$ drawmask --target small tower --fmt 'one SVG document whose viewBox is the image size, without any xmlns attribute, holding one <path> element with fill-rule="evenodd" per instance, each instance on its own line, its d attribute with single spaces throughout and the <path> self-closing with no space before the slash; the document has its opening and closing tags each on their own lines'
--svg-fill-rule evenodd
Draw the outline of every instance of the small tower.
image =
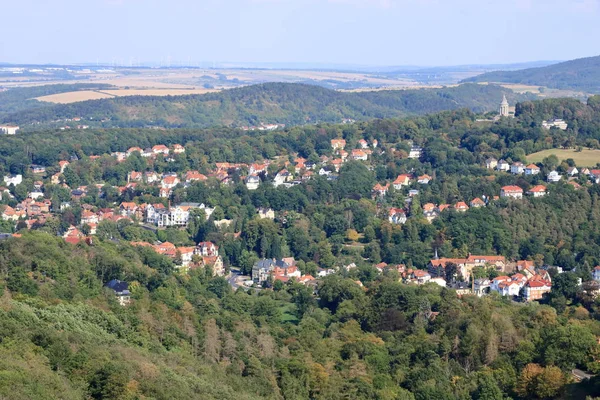
<svg viewBox="0 0 600 400">
<path fill-rule="evenodd" d="M 500 104 L 499 113 L 501 117 L 508 117 L 509 115 L 509 104 L 505 95 L 503 95 L 503 98 L 501 103 Z"/>
</svg>

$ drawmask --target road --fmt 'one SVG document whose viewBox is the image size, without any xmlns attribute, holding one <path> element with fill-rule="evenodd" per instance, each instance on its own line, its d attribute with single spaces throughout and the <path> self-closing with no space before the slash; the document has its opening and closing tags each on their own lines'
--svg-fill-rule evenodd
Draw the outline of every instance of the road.
<svg viewBox="0 0 600 400">
<path fill-rule="evenodd" d="M 250 279 L 250 277 L 239 274 L 239 271 L 233 270 L 232 270 L 226 278 L 228 282 L 231 286 L 234 291 L 241 287 L 245 289 L 249 289 L 249 288 L 243 285 L 243 281 Z"/>
</svg>

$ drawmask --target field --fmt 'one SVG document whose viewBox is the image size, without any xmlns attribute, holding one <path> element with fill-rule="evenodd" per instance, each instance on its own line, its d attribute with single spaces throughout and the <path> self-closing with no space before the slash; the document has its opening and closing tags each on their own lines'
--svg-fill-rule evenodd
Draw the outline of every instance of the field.
<svg viewBox="0 0 600 400">
<path fill-rule="evenodd" d="M 600 150 L 585 149 L 579 152 L 572 149 L 550 149 L 531 154 L 527 158 L 529 162 L 540 162 L 545 158 L 553 154 L 557 156 L 562 161 L 570 158 L 573 159 L 578 167 L 593 167 L 598 163 L 600 163 Z"/>
<path fill-rule="evenodd" d="M 106 98 L 126 96 L 171 96 L 195 94 L 203 94 L 218 91 L 214 89 L 180 89 L 176 88 L 174 89 L 124 89 L 93 91 L 76 91 L 44 96 L 36 98 L 37 100 L 47 102 L 65 104 L 88 100 L 102 99 Z"/>
</svg>

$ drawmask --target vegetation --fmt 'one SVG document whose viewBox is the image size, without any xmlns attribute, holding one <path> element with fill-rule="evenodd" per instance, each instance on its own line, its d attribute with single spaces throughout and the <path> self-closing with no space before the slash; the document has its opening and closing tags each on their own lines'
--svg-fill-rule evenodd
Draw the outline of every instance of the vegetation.
<svg viewBox="0 0 600 400">
<path fill-rule="evenodd" d="M 252 126 L 268 123 L 298 125 L 322 122 L 340 122 L 346 118 L 358 120 L 396 117 L 429 113 L 452 109 L 469 108 L 477 112 L 495 110 L 503 94 L 507 94 L 512 100 L 524 100 L 528 98 L 497 86 L 468 84 L 452 88 L 348 93 L 338 92 L 320 87 L 299 84 L 269 83 L 202 95 L 172 96 L 135 96 L 87 101 L 69 104 L 47 105 L 0 116 L 4 122 L 19 124 L 24 129 L 37 130 L 42 126 L 59 126 L 70 125 L 64 119 L 83 118 L 86 125 L 108 127 L 139 127 L 152 126 L 173 127 Z"/>
<path fill-rule="evenodd" d="M 591 97 L 586 104 L 566 99 L 519 103 L 515 119 L 504 118 L 494 124 L 478 121 L 483 117 L 465 109 L 403 119 L 389 119 L 341 125 L 304 125 L 273 132 L 245 132 L 228 128 L 202 129 L 92 129 L 77 131 L 43 131 L 2 138 L 0 145 L 0 174 L 23 173 L 24 183 L 8 188 L 14 198 L 3 196 L 2 204 L 13 206 L 25 199 L 38 179 L 28 168 L 31 163 L 46 165 L 48 174 L 58 173 L 58 160 L 72 159 L 61 179 L 71 187 L 88 186 L 88 193 L 77 204 L 30 228 L 2 221 L 2 231 L 18 230 L 19 236 L 0 241 L 0 397 L 19 399 L 73 398 L 112 399 L 483 399 L 543 399 L 600 396 L 599 377 L 576 384 L 570 372 L 576 367 L 593 375 L 600 373 L 600 303 L 578 279 L 590 284 L 592 268 L 600 263 L 600 187 L 585 176 L 575 178 L 581 189 L 565 183 L 551 184 L 548 196 L 512 201 L 501 199 L 463 213 L 447 210 L 429 224 L 421 214 L 425 203 L 441 204 L 497 196 L 503 185 L 518 185 L 526 190 L 542 182 L 550 170 L 564 171 L 575 162 L 546 156 L 538 176 L 518 176 L 484 169 L 488 157 L 525 162 L 535 152 L 560 147 L 600 147 L 600 97 Z M 522 304 L 493 294 L 484 298 L 467 295 L 459 298 L 454 290 L 433 285 L 406 285 L 392 268 L 381 273 L 373 266 L 381 262 L 424 269 L 436 251 L 443 257 L 466 257 L 469 253 L 496 255 L 562 268 L 563 274 L 550 267 L 554 290 L 538 303 Z M 186 274 L 177 271 L 172 259 L 128 242 L 158 240 L 183 246 L 202 241 L 215 241 L 227 265 L 248 273 L 258 258 L 294 257 L 303 273 L 355 264 L 321 280 L 316 288 L 294 282 L 267 284 L 265 288 L 233 291 L 225 278 L 213 278 L 209 270 L 195 269 Z M 147 230 L 129 221 L 102 221 L 91 244 L 70 245 L 57 235 L 80 222 L 83 209 L 114 207 L 124 200 L 138 203 L 201 202 L 216 209 L 208 221 L 200 211 L 186 229 Z M 248 191 L 242 181 L 248 170 L 230 168 L 231 185 L 222 184 L 215 176 L 187 187 L 176 186 L 170 199 L 158 197 L 157 188 L 143 183 L 120 192 L 116 187 L 125 185 L 129 171 L 183 172 L 193 169 L 209 175 L 215 162 L 248 163 L 274 159 L 258 190 Z M 298 155 L 312 162 L 332 154 L 331 139 L 344 137 L 350 150 L 362 139 L 380 142 L 369 162 L 347 161 L 333 180 L 318 176 L 290 188 L 268 185 L 282 167 L 295 174 L 294 161 Z M 403 173 L 432 176 L 430 184 L 410 186 L 420 190 L 406 206 L 408 188 L 394 189 L 380 199 L 371 197 L 374 184 L 390 182 Z M 107 153 L 176 142 L 185 145 L 186 151 L 170 160 L 145 158 L 135 153 L 121 163 Z M 104 285 L 113 278 L 129 281 L 133 302 L 123 308 Z M 68 188 L 46 183 L 43 196 L 59 204 L 72 198 Z M 392 225 L 386 216 L 388 207 L 406 207 L 409 217 L 405 225 Z M 541 129 L 541 119 L 564 118 L 570 126 L 566 131 Z M 276 220 L 256 218 L 259 206 L 275 209 Z M 407 158 L 412 144 L 423 147 L 421 160 Z M 214 219 L 232 219 L 230 228 L 216 229 Z M 494 277 L 497 270 L 476 270 L 479 277 Z"/>
<path fill-rule="evenodd" d="M 578 90 L 588 93 L 600 93 L 600 56 L 572 60 L 565 62 L 537 68 L 531 68 L 514 71 L 499 71 L 486 73 L 464 80 L 464 82 L 481 82 L 510 83 L 543 86 L 549 88 Z"/>
</svg>

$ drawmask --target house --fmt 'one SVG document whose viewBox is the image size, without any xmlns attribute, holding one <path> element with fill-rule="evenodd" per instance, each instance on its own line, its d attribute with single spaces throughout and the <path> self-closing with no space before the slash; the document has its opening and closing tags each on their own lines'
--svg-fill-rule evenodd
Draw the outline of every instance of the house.
<svg viewBox="0 0 600 400">
<path fill-rule="evenodd" d="M 492 157 L 489 157 L 485 162 L 487 170 L 488 169 L 492 169 L 496 168 L 498 164 L 498 160 Z"/>
<path fill-rule="evenodd" d="M 10 175 L 4 176 L 4 181 L 8 187 L 11 184 L 16 186 L 22 183 L 23 179 L 22 175 L 20 174 L 16 174 L 18 175 Z"/>
<path fill-rule="evenodd" d="M 542 185 L 536 185 L 527 191 L 527 194 L 532 196 L 535 197 L 542 197 L 546 195 L 546 187 Z"/>
<path fill-rule="evenodd" d="M 430 281 L 432 277 L 427 271 L 419 270 L 413 270 L 409 277 L 410 280 L 420 285 L 427 284 L 425 283 L 431 282 Z"/>
<path fill-rule="evenodd" d="M 278 173 L 275 177 L 273 183 L 275 187 L 279 186 L 285 183 L 289 182 L 293 180 L 293 176 L 290 172 L 285 169 L 284 169 Z"/>
<path fill-rule="evenodd" d="M 156 155 L 160 154 L 167 155 L 169 154 L 169 150 L 167 146 L 163 145 L 156 145 L 152 147 L 152 152 L 155 156 Z"/>
<path fill-rule="evenodd" d="M 417 178 L 417 182 L 420 184 L 428 184 L 432 179 L 432 177 L 426 174 L 422 175 Z"/>
<path fill-rule="evenodd" d="M 490 290 L 498 292 L 502 296 L 510 296 L 514 297 L 519 296 L 520 291 L 522 287 L 519 282 L 515 281 L 508 277 L 497 277 L 493 280 L 491 285 Z M 509 278 L 505 280 L 504 278 Z"/>
<path fill-rule="evenodd" d="M 245 179 L 245 183 L 248 190 L 257 190 L 260 184 L 260 178 L 256 175 L 250 175 Z"/>
<path fill-rule="evenodd" d="M 99 223 L 99 219 L 98 215 L 88 210 L 83 210 L 81 216 L 81 224 L 95 224 Z"/>
<path fill-rule="evenodd" d="M 395 181 L 392 183 L 395 190 L 401 190 L 403 186 L 406 186 L 410 185 L 411 175 L 407 174 L 401 174 L 400 176 L 399 174 Z"/>
<path fill-rule="evenodd" d="M 481 297 L 489 293 L 491 285 L 491 283 L 489 279 L 475 279 L 474 283 L 473 284 L 473 292 L 476 296 Z"/>
<path fill-rule="evenodd" d="M 278 272 L 283 271 L 283 275 L 286 276 L 286 270 L 289 269 L 292 273 L 296 272 L 290 267 L 295 267 L 295 260 L 291 258 L 275 260 L 277 259 L 263 259 L 256 262 L 253 267 L 252 272 L 252 278 L 254 282 L 260 284 L 268 280 L 275 268 L 279 268 Z"/>
<path fill-rule="evenodd" d="M 69 165 L 70 165 L 70 162 L 68 161 L 62 160 L 64 161 L 59 161 L 60 173 L 64 173 L 65 168 Z"/>
<path fill-rule="evenodd" d="M 496 168 L 498 171 L 502 171 L 506 172 L 510 170 L 511 168 L 509 164 L 504 160 L 502 159 L 498 161 Z"/>
<path fill-rule="evenodd" d="M 15 135 L 18 131 L 20 129 L 19 126 L 7 125 L 0 125 L 0 134 L 13 135 Z"/>
<path fill-rule="evenodd" d="M 141 172 L 132 171 L 128 173 L 127 180 L 128 184 L 130 182 L 141 182 L 143 178 L 143 176 Z"/>
<path fill-rule="evenodd" d="M 206 181 L 208 178 L 204 175 L 197 171 L 187 171 L 184 177 L 186 183 L 189 183 L 199 181 Z"/>
<path fill-rule="evenodd" d="M 199 255 L 203 257 L 214 257 L 219 255 L 218 246 L 211 242 L 200 242 L 196 247 L 194 253 L 194 254 Z"/>
<path fill-rule="evenodd" d="M 113 279 L 106 284 L 106 287 L 114 291 L 117 300 L 120 305 L 124 306 L 130 303 L 131 299 L 131 294 L 128 288 L 128 283 L 120 280 Z"/>
<path fill-rule="evenodd" d="M 511 166 L 510 168 L 510 172 L 513 174 L 523 174 L 525 169 L 524 164 L 520 162 L 514 162 Z"/>
<path fill-rule="evenodd" d="M 413 159 L 417 159 L 421 158 L 423 150 L 421 147 L 416 146 L 412 146 L 408 156 L 408 158 Z"/>
<path fill-rule="evenodd" d="M 273 209 L 269 208 L 259 208 L 258 211 L 258 215 L 260 219 L 268 219 L 273 220 L 275 217 L 275 213 Z"/>
<path fill-rule="evenodd" d="M 592 276 L 593 274 L 593 279 L 596 281 L 600 281 L 600 266 L 596 266 L 593 271 Z"/>
<path fill-rule="evenodd" d="M 384 197 L 387 193 L 389 189 L 389 184 L 387 184 L 384 186 L 378 183 L 373 187 L 372 193 L 373 197 Z"/>
<path fill-rule="evenodd" d="M 352 158 L 357 161 L 366 161 L 368 160 L 368 156 L 366 152 L 360 149 L 353 149 L 352 152 Z"/>
<path fill-rule="evenodd" d="M 470 203 L 470 207 L 475 208 L 483 207 L 487 205 L 486 204 L 480 197 L 473 199 Z"/>
<path fill-rule="evenodd" d="M 165 189 L 172 189 L 180 183 L 180 181 L 178 177 L 173 175 L 168 175 L 164 177 L 163 178 L 161 182 L 161 187 Z"/>
<path fill-rule="evenodd" d="M 508 197 L 516 199 L 522 199 L 523 195 L 523 189 L 518 186 L 514 185 L 508 185 L 510 186 L 505 186 L 501 188 L 500 196 L 503 197 L 508 198 Z"/>
<path fill-rule="evenodd" d="M 336 172 L 339 172 L 341 167 L 344 162 L 343 159 L 339 158 L 340 159 L 333 159 L 331 162 L 331 164 L 334 168 Z"/>
<path fill-rule="evenodd" d="M 126 156 L 128 157 L 137 152 L 138 153 L 141 155 L 143 151 L 140 147 L 130 147 L 126 152 Z"/>
<path fill-rule="evenodd" d="M 461 201 L 462 202 L 457 202 L 453 207 L 455 211 L 460 212 L 466 212 L 469 208 L 469 207 L 466 203 Z"/>
<path fill-rule="evenodd" d="M 553 183 L 559 182 L 562 178 L 562 177 L 558 172 L 554 170 L 549 173 L 547 177 L 547 181 Z"/>
<path fill-rule="evenodd" d="M 331 142 L 331 146 L 334 151 L 344 149 L 346 145 L 346 141 L 343 139 L 332 139 Z"/>
<path fill-rule="evenodd" d="M 152 171 L 149 171 L 144 173 L 146 183 L 151 184 L 159 181 L 160 180 L 159 176 L 156 172 Z"/>
<path fill-rule="evenodd" d="M 544 294 L 551 292 L 551 284 L 549 281 L 541 279 L 531 279 L 525 284 L 523 298 L 524 296 L 525 301 L 533 301 L 542 299 Z"/>
<path fill-rule="evenodd" d="M 174 144 L 173 147 L 173 153 L 176 154 L 181 154 L 185 152 L 185 148 L 180 144 Z"/>
<path fill-rule="evenodd" d="M 15 209 L 7 205 L 6 205 L 2 211 L 2 212 L 1 216 L 4 221 L 17 221 L 20 217 L 19 213 L 24 215 L 24 213 L 22 212 L 18 213 Z"/>
<path fill-rule="evenodd" d="M 202 257 L 202 261 L 205 268 L 208 267 L 212 269 L 213 276 L 225 276 L 225 269 L 222 257 L 220 256 L 216 256 L 210 257 Z"/>
<path fill-rule="evenodd" d="M 44 166 L 33 164 L 35 165 L 31 165 L 30 168 L 33 174 L 40 174 L 45 173 L 46 169 Z"/>
<path fill-rule="evenodd" d="M 138 207 L 136 203 L 132 202 L 122 202 L 119 208 L 120 214 L 123 216 L 131 217 L 132 216 L 136 213 Z"/>
<path fill-rule="evenodd" d="M 529 165 L 525 167 L 525 175 L 535 175 L 539 174 L 540 170 L 540 169 L 537 165 L 533 164 L 529 164 Z"/>
<path fill-rule="evenodd" d="M 546 121 L 542 121 L 542 127 L 545 129 L 557 128 L 562 130 L 566 130 L 568 128 L 568 124 L 562 119 L 552 119 L 554 120 Z"/>
<path fill-rule="evenodd" d="M 573 166 L 574 167 L 569 167 L 567 170 L 567 175 L 571 177 L 578 175 L 579 172 L 577 168 Z"/>
<path fill-rule="evenodd" d="M 406 223 L 407 219 L 406 215 L 404 210 L 399 208 L 391 208 L 388 213 L 388 219 L 390 223 L 395 224 L 402 224 Z"/>
</svg>

